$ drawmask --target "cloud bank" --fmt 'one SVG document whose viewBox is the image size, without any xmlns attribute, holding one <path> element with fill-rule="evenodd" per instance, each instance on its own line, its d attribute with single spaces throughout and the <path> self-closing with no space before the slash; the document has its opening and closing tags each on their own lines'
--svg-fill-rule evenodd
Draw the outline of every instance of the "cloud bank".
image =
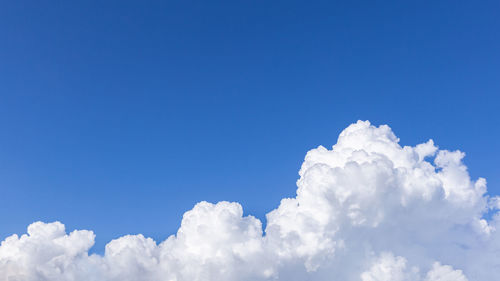
<svg viewBox="0 0 500 281">
<path fill-rule="evenodd" d="M 398 281 L 455 281 L 496 280 L 500 274 L 500 199 L 487 195 L 485 179 L 471 180 L 463 161 L 464 153 L 457 151 L 438 150 L 432 140 L 415 146 L 399 146 L 399 140 L 388 126 L 373 127 L 368 121 L 359 121 L 343 130 L 331 150 L 321 146 L 308 152 L 300 170 L 296 198 L 284 198 L 278 207 L 267 214 L 267 227 L 263 230 L 261 221 L 252 216 L 245 216 L 239 203 L 221 202 L 216 204 L 201 202 L 185 213 L 177 233 L 159 244 L 141 235 L 128 235 L 109 242 L 106 246 L 104 255 L 88 254 L 95 237 L 92 231 L 78 230 L 67 233 L 63 224 L 36 222 L 29 226 L 26 234 L 7 237 L 0 245 L 0 281 L 176 281 L 323 280 Z M 489 221 L 482 218 L 487 212 L 495 213 Z"/>
</svg>

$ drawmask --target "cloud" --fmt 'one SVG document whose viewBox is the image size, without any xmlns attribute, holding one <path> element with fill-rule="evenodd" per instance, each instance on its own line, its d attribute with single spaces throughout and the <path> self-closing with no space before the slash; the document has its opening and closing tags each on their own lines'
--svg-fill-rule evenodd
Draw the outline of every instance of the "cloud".
<svg viewBox="0 0 500 281">
<path fill-rule="evenodd" d="M 330 149 L 321 146 L 308 152 L 300 170 L 296 198 L 284 198 L 276 209 L 267 214 L 267 228 L 263 231 L 261 221 L 251 216 L 245 216 L 239 203 L 221 202 L 216 204 L 201 202 L 185 213 L 178 232 L 159 244 L 141 235 L 128 235 L 109 242 L 103 255 L 87 254 L 95 241 L 93 231 L 77 230 L 67 234 L 63 224 L 37 222 L 30 225 L 26 234 L 7 237 L 0 245 L 0 280 L 11 281 L 143 281 L 178 281 L 281 280 L 440 281 L 495 280 L 500 273 L 500 234 L 499 198 L 487 196 L 485 179 L 471 180 L 463 161 L 464 153 L 457 151 L 438 150 L 432 140 L 415 146 L 399 146 L 399 140 L 388 126 L 373 127 L 368 121 L 359 121 L 342 131 L 335 145 Z M 489 221 L 482 218 L 488 212 L 495 212 Z"/>
</svg>

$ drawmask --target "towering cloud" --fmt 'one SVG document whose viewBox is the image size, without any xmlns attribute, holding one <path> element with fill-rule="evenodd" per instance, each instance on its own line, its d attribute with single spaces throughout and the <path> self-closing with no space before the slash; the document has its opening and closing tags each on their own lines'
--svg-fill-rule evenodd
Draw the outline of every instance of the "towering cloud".
<svg viewBox="0 0 500 281">
<path fill-rule="evenodd" d="M 80 229 L 67 234 L 63 224 L 36 222 L 29 226 L 26 234 L 7 237 L 0 246 L 0 280 L 11 281 L 147 281 L 311 280 L 410 281 L 465 281 L 496 280 L 500 274 L 500 217 L 498 211 L 500 199 L 486 195 L 486 183 L 485 179 L 471 180 L 462 159 L 465 153 L 457 151 L 438 150 L 432 140 L 416 146 L 399 146 L 399 140 L 388 126 L 373 127 L 369 122 L 358 121 L 344 130 L 331 150 L 321 146 L 308 152 L 300 171 L 296 198 L 284 198 L 278 207 L 267 215 L 267 228 L 263 231 L 261 221 L 251 216 L 245 216 L 239 203 L 220 202 L 216 204 L 201 202 L 185 214 L 178 232 L 159 244 L 141 235 L 124 236 L 107 244 L 104 255 L 87 254 L 94 242 L 94 233 Z M 495 213 L 489 221 L 482 218 L 488 212 Z"/>
</svg>

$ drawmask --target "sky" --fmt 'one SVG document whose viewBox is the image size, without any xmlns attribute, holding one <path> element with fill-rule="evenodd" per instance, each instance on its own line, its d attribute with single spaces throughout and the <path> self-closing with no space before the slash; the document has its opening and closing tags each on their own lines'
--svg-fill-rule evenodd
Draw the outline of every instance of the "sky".
<svg viewBox="0 0 500 281">
<path fill-rule="evenodd" d="M 0 240 L 14 233 L 25 233 L 27 226 L 36 221 L 62 221 L 68 229 L 92 229 L 97 236 L 93 252 L 102 253 L 107 242 L 124 235 L 141 233 L 160 241 L 177 232 L 184 213 L 203 200 L 214 203 L 224 200 L 241 203 L 245 215 L 254 215 L 266 224 L 265 214 L 277 207 L 283 197 L 295 197 L 299 170 L 308 151 L 322 145 L 330 149 L 342 130 L 358 120 L 369 120 L 375 125 L 388 124 L 400 139 L 400 144 L 414 146 L 431 138 L 442 149 L 463 151 L 471 179 L 487 178 L 489 194 L 500 194 L 500 177 L 498 140 L 500 136 L 498 107 L 500 103 L 500 26 L 498 1 L 307 1 L 147 1 L 3 1 L 0 11 Z"/>
</svg>

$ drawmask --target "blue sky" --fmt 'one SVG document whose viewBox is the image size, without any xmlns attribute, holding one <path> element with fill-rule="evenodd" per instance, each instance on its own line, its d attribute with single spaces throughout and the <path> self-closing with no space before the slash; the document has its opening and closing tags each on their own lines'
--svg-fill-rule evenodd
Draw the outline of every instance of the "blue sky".
<svg viewBox="0 0 500 281">
<path fill-rule="evenodd" d="M 183 213 L 199 201 L 239 201 L 247 213 L 261 218 L 284 197 L 294 196 L 298 170 L 307 151 L 319 145 L 331 147 L 342 129 L 359 119 L 368 120 L 375 124 L 389 124 L 405 145 L 414 145 L 431 138 L 442 148 L 467 152 L 466 162 L 473 177 L 486 177 L 491 194 L 500 194 L 499 148 L 500 60 L 499 1 L 383 1 L 320 1 L 316 2 L 284 1 L 150 1 L 146 4 L 135 1 L 4 1 L 0 10 L 0 237 L 24 232 L 27 225 L 36 220 L 65 222 L 68 229 L 93 229 L 97 235 L 97 252 L 110 240 L 128 233 L 142 233 L 160 240 L 177 231 Z"/>
</svg>

